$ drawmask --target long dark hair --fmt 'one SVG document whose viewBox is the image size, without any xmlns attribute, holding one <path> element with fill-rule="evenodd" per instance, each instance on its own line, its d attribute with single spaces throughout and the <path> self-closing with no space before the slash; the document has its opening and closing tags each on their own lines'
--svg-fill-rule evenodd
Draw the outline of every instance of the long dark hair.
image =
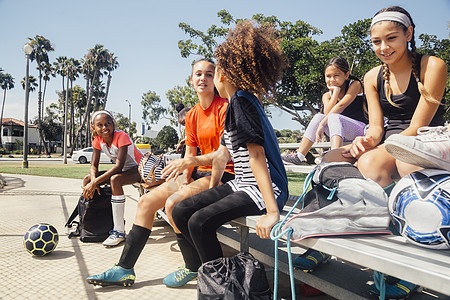
<svg viewBox="0 0 450 300">
<path fill-rule="evenodd" d="M 327 62 L 323 70 L 324 74 L 326 70 L 329 66 L 334 66 L 336 67 L 344 73 L 350 72 L 349 64 L 345 58 L 338 56 L 334 57 Z M 361 80 L 357 77 L 351 74 L 349 74 L 349 76 L 345 84 L 348 85 L 350 81 L 351 80 L 358 81 L 360 82 L 362 87 L 363 87 Z"/>
<path fill-rule="evenodd" d="M 216 68 L 216 64 L 212 59 L 203 57 L 201 58 L 196 60 L 192 63 L 192 67 L 191 76 L 192 77 L 194 69 L 194 66 L 198 63 L 203 61 L 207 62 L 211 64 Z M 215 95 L 219 95 L 219 93 L 215 86 L 214 87 L 214 93 Z"/>
<path fill-rule="evenodd" d="M 358 81 L 360 84 L 364 94 L 364 86 L 360 79 L 354 75 L 350 74 L 350 70 L 349 65 L 346 59 L 342 57 L 338 56 L 339 57 L 334 57 L 328 61 L 325 65 L 323 72 L 325 73 L 325 70 L 330 66 L 334 66 L 338 68 L 341 71 L 346 74 L 348 72 L 349 72 L 349 76 L 344 84 L 346 90 L 349 85 L 351 80 Z M 368 112 L 366 100 L 364 95 L 363 109 L 367 117 Z M 323 111 L 323 106 L 322 109 Z"/>
</svg>

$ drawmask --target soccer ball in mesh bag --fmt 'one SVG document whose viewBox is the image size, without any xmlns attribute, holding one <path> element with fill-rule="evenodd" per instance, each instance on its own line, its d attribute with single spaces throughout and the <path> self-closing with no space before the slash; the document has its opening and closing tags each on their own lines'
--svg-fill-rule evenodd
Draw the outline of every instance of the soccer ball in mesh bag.
<svg viewBox="0 0 450 300">
<path fill-rule="evenodd" d="M 446 249 L 450 248 L 450 172 L 434 169 L 426 169 L 414 172 L 402 178 L 393 189 L 389 199 L 389 210 L 393 223 L 396 228 L 407 241 L 419 246 L 436 249 Z"/>
<path fill-rule="evenodd" d="M 24 245 L 27 251 L 34 256 L 43 256 L 52 252 L 56 247 L 58 243 L 59 238 L 57 230 L 52 225 L 45 223 L 39 223 L 32 226 L 27 232 L 24 237 Z"/>
</svg>

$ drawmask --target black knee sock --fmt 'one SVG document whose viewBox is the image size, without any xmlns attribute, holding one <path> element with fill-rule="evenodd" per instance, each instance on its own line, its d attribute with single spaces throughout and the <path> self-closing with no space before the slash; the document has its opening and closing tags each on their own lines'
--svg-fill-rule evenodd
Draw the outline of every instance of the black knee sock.
<svg viewBox="0 0 450 300">
<path fill-rule="evenodd" d="M 177 233 L 176 236 L 178 245 L 179 245 L 185 263 L 185 267 L 194 272 L 197 272 L 202 263 L 200 259 L 199 255 L 196 249 L 189 240 L 186 239 L 181 233 Z"/>
<path fill-rule="evenodd" d="M 136 262 L 144 247 L 151 232 L 151 230 L 141 226 L 133 224 L 133 226 L 127 237 L 118 265 L 126 269 L 130 269 L 133 268 Z"/>
</svg>

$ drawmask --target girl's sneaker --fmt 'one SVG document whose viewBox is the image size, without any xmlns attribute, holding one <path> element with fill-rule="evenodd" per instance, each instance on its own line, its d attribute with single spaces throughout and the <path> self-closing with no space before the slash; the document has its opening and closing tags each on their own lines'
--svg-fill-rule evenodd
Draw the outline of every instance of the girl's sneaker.
<svg viewBox="0 0 450 300">
<path fill-rule="evenodd" d="M 308 249 L 307 251 L 293 261 L 293 265 L 295 268 L 303 270 L 305 272 L 312 272 L 319 264 L 327 262 L 330 258 L 330 256 L 325 253 L 311 249 Z"/>
<path fill-rule="evenodd" d="M 392 299 L 405 299 L 412 295 L 415 291 L 419 292 L 422 288 L 419 286 L 412 283 L 389 276 L 384 279 L 385 281 L 385 300 Z M 378 288 L 374 284 L 369 288 L 369 293 L 373 295 L 380 296 L 380 292 Z"/>
<path fill-rule="evenodd" d="M 196 280 L 198 272 L 193 272 L 186 268 L 186 267 L 182 266 L 176 271 L 166 276 L 163 281 L 166 286 L 171 287 L 180 287 L 192 280 Z"/>
<path fill-rule="evenodd" d="M 133 269 L 125 269 L 119 266 L 115 265 L 112 268 L 98 275 L 91 276 L 86 279 L 89 284 L 104 286 L 115 285 L 123 286 L 125 287 L 133 285 L 135 281 L 135 274 Z"/>
<path fill-rule="evenodd" d="M 401 161 L 424 168 L 435 168 L 450 171 L 450 132 L 447 127 L 441 126 L 437 127 L 422 127 L 418 129 L 418 136 L 406 136 L 398 134 L 395 134 L 389 137 L 384 143 L 386 151 L 395 158 Z"/>
<path fill-rule="evenodd" d="M 114 247 L 125 241 L 126 237 L 125 233 L 116 231 L 115 232 L 114 230 L 109 232 L 110 236 L 101 244 L 106 247 Z"/>
</svg>

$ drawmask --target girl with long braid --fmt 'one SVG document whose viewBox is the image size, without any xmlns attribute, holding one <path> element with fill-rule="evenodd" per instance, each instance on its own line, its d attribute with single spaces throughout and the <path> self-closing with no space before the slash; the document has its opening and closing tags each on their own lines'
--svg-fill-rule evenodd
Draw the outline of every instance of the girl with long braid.
<svg viewBox="0 0 450 300">
<path fill-rule="evenodd" d="M 382 61 L 382 65 L 375 67 L 364 76 L 364 84 L 368 107 L 369 119 L 369 127 L 365 135 L 356 137 L 352 144 L 346 147 L 329 152 L 324 157 L 323 161 L 339 161 L 346 160 L 352 162 L 357 161 L 358 168 L 365 176 L 377 182 L 383 187 L 393 186 L 393 180 L 398 179 L 401 175 L 409 173 L 409 166 L 397 160 L 386 152 L 383 145 L 384 140 L 393 134 L 399 134 L 410 136 L 416 135 L 419 128 L 425 126 L 440 126 L 444 125 L 442 100 L 447 78 L 447 67 L 444 61 L 436 57 L 417 54 L 414 37 L 414 30 L 415 26 L 409 13 L 401 7 L 393 6 L 381 10 L 374 16 L 370 30 L 371 38 L 374 50 L 378 58 Z M 388 121 L 385 127 L 385 117 Z"/>
<path fill-rule="evenodd" d="M 409 13 L 401 7 L 393 6 L 381 10 L 375 14 L 371 24 L 370 31 L 372 44 L 377 57 L 382 61 L 382 65 L 375 67 L 364 76 L 364 86 L 368 105 L 369 121 L 369 127 L 365 135 L 356 138 L 351 145 L 342 149 L 332 150 L 324 156 L 323 161 L 335 161 L 346 160 L 352 162 L 357 162 L 357 166 L 363 175 L 379 183 L 389 195 L 394 185 L 394 181 L 416 169 L 416 167 L 396 159 L 387 152 L 383 143 L 385 139 L 394 134 L 399 134 L 407 136 L 416 136 L 418 129 L 424 126 L 442 126 L 444 122 L 443 96 L 447 79 L 447 67 L 444 61 L 436 57 L 417 54 L 414 36 L 415 26 Z M 407 297 L 419 287 L 412 283 L 388 276 L 385 280 L 385 290 L 373 285 L 370 292 L 377 295 L 384 294 L 386 299 L 401 299 Z M 384 126 L 386 119 L 388 123 Z"/>
</svg>

